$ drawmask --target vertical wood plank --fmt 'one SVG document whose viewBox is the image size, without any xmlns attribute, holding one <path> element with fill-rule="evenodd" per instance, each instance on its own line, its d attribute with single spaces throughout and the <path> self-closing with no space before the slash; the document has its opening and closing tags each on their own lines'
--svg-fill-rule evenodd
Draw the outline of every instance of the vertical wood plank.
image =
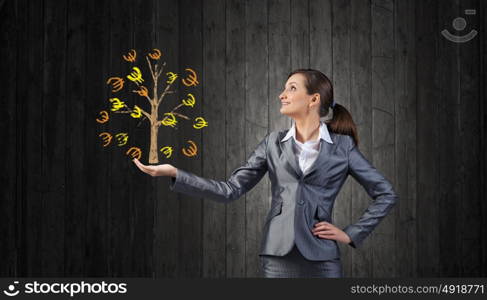
<svg viewBox="0 0 487 300">
<path fill-rule="evenodd" d="M 288 75 L 291 71 L 291 26 L 289 20 L 291 5 L 289 0 L 270 0 L 268 6 L 268 20 L 269 24 L 268 31 L 269 40 L 268 44 L 269 50 L 269 66 L 268 70 L 269 74 L 269 131 L 283 130 L 292 127 L 292 119 L 280 113 L 281 104 L 279 96 L 283 91 Z"/>
<path fill-rule="evenodd" d="M 462 142 L 460 135 L 460 105 L 461 99 L 459 94 L 460 84 L 459 80 L 461 65 L 459 51 L 462 45 L 448 40 L 439 34 L 438 60 L 437 67 L 438 85 L 440 89 L 440 96 L 435 101 L 438 105 L 438 118 L 440 130 L 436 133 L 440 145 L 443 145 L 442 150 L 438 152 L 438 174 L 439 188 L 438 193 L 440 216 L 438 220 L 439 232 L 439 255 L 440 273 L 449 276 L 454 276 L 459 272 L 462 260 L 461 256 L 462 234 L 461 222 L 462 218 L 461 208 L 462 194 L 462 185 L 461 181 L 463 176 L 461 169 L 462 160 L 461 149 L 458 145 Z M 446 29 L 452 32 L 452 20 L 458 16 L 458 1 L 452 0 L 438 2 L 438 25 L 441 30 Z"/>
<path fill-rule="evenodd" d="M 43 172 L 42 165 L 42 127 L 43 117 L 40 108 L 44 100 L 42 91 L 43 77 L 43 39 L 44 35 L 43 28 L 43 1 L 29 2 L 20 1 L 18 6 L 20 8 L 22 28 L 19 32 L 19 53 L 23 53 L 18 64 L 24 66 L 17 90 L 18 99 L 23 99 L 20 114 L 23 120 L 21 164 L 22 176 L 19 192 L 22 198 L 22 239 L 21 244 L 22 251 L 20 267 L 24 276 L 42 276 L 42 255 L 41 251 L 43 238 L 42 223 L 43 215 L 42 194 L 42 176 Z"/>
<path fill-rule="evenodd" d="M 309 0 L 309 58 L 310 62 L 309 64 L 310 68 L 319 70 L 329 77 L 332 81 L 333 71 L 333 66 L 332 62 L 333 58 L 332 22 L 333 18 L 331 0 Z"/>
<path fill-rule="evenodd" d="M 108 2 L 104 2 L 99 5 L 96 1 L 85 1 L 86 9 L 85 19 L 86 29 L 86 55 L 87 59 L 83 79 L 86 83 L 84 87 L 84 109 L 87 114 L 84 121 L 85 131 L 84 139 L 87 143 L 85 147 L 87 169 L 84 176 L 87 188 L 85 192 L 86 210 L 86 246 L 85 255 L 88 259 L 85 263 L 85 276 L 106 276 L 111 274 L 110 258 L 111 252 L 110 209 L 110 158 L 113 154 L 110 147 L 103 148 L 99 134 L 103 132 L 110 132 L 110 121 L 101 125 L 94 120 L 99 117 L 99 112 L 103 110 L 110 111 L 110 106 L 111 88 L 106 83 L 109 77 L 115 76 L 110 67 L 110 7 Z"/>
<path fill-rule="evenodd" d="M 181 247 L 181 243 L 188 242 L 193 243 L 194 235 L 183 236 L 184 228 L 180 222 L 182 217 L 189 222 L 194 216 L 192 210 L 186 210 L 184 216 L 179 213 L 184 209 L 184 203 L 178 194 L 169 192 L 169 177 L 155 177 L 154 182 L 156 187 L 155 192 L 154 259 L 155 277 L 177 277 L 180 268 L 184 272 L 185 265 L 183 259 L 188 260 L 193 258 L 185 255 L 185 248 Z M 170 72 L 180 74 L 181 68 L 178 68 L 180 44 L 179 27 L 180 17 L 184 16 L 178 5 L 179 1 L 169 0 L 165 1 L 156 1 L 156 14 L 155 18 L 156 26 L 156 48 L 160 49 L 163 53 L 162 59 L 167 63 L 163 73 Z M 161 126 L 158 135 L 158 139 L 161 148 L 167 145 L 171 146 L 175 149 L 179 149 L 180 145 L 178 139 L 179 132 L 166 126 Z M 171 111 L 181 92 L 164 99 L 169 103 L 160 103 L 165 108 L 160 108 L 161 113 Z M 164 156 L 159 155 L 161 163 L 169 163 L 179 168 L 178 159 L 166 160 Z M 163 76 L 161 88 L 166 86 L 167 77 Z M 179 89 L 178 84 L 173 89 Z M 180 7 L 184 7 L 182 1 Z M 194 220 L 197 224 L 199 219 Z"/>
<path fill-rule="evenodd" d="M 394 97 L 396 102 L 395 143 L 396 180 L 395 185 L 397 194 L 400 198 L 397 204 L 398 217 L 395 222 L 397 255 L 396 263 L 397 277 L 415 277 L 417 272 L 417 256 L 416 229 L 417 223 L 416 208 L 417 204 L 416 185 L 416 93 L 415 33 L 414 21 L 415 11 L 415 0 L 394 1 L 395 34 L 394 81 Z"/>
<path fill-rule="evenodd" d="M 2 130 L 0 133 L 0 139 L 3 145 L 0 150 L 0 154 L 4 161 L 4 170 L 0 175 L 0 183 L 3 188 L 0 192 L 0 231 L 0 236 L 2 236 L 2 242 L 0 245 L 0 257 L 2 257 L 3 265 L 0 271 L 0 276 L 5 277 L 17 277 L 17 257 L 18 233 L 17 203 L 21 199 L 17 198 L 16 189 L 18 148 L 17 147 L 19 129 L 17 125 L 17 108 L 16 93 L 18 76 L 17 63 L 17 31 L 19 27 L 17 16 L 17 8 L 15 2 L 4 2 L 0 8 L 0 16 L 1 24 L 3 29 L 0 33 L 0 39 L 2 46 L 0 49 L 0 55 L 3 59 L 4 72 L 0 75 L 1 82 L 5 86 L 0 91 L 0 112 L 3 117 L 0 121 L 0 127 Z"/>
<path fill-rule="evenodd" d="M 65 228 L 64 234 L 66 255 L 65 260 L 65 275 L 82 277 L 85 273 L 85 258 L 87 209 L 86 205 L 88 184 L 85 176 L 79 176 L 79 174 L 87 174 L 88 170 L 87 161 L 87 144 L 97 144 L 98 140 L 94 137 L 86 138 L 85 122 L 94 122 L 94 118 L 90 118 L 96 111 L 87 112 L 85 108 L 86 96 L 86 69 L 87 57 L 85 13 L 86 3 L 81 0 L 72 0 L 67 3 L 67 25 L 66 58 L 66 97 L 60 101 L 66 101 L 66 138 L 65 142 L 66 150 L 65 172 L 66 180 L 65 188 L 66 196 L 64 224 Z"/>
<path fill-rule="evenodd" d="M 268 6 L 268 29 L 269 65 L 268 69 L 269 75 L 269 131 L 277 131 L 289 128 L 292 124 L 290 118 L 280 113 L 281 105 L 279 96 L 285 88 L 287 77 L 291 70 L 290 22 L 288 17 L 290 13 L 290 2 L 286 0 L 285 1 L 277 0 L 270 0 Z M 271 194 L 268 194 L 265 211 L 270 209 L 272 198 Z M 258 276 L 263 276 L 261 271 Z"/>
<path fill-rule="evenodd" d="M 268 10 L 268 6 L 256 1 L 248 1 L 246 9 L 246 30 L 245 67 L 246 73 L 245 88 L 246 92 L 245 97 L 245 108 L 244 112 L 246 120 L 245 129 L 246 157 L 251 153 L 268 132 L 268 27 L 267 22 Z M 264 176 L 260 182 L 250 191 L 246 195 L 246 276 L 251 277 L 256 277 L 260 272 L 260 266 L 259 255 L 262 233 L 263 223 L 268 205 L 266 201 L 269 194 L 269 180 L 268 176 Z"/>
<path fill-rule="evenodd" d="M 336 102 L 348 109 L 354 118 L 354 113 L 351 108 L 351 99 L 350 95 L 351 81 L 351 51 L 350 44 L 351 22 L 350 18 L 351 8 L 351 2 L 347 0 L 332 0 L 331 4 L 332 8 L 332 59 L 332 74 L 328 74 L 333 78 L 334 98 Z M 347 180 L 343 186 L 335 201 L 333 218 L 336 226 L 340 228 L 344 228 L 352 218 L 352 188 L 351 181 Z M 350 246 L 339 243 L 343 272 L 345 277 L 350 277 L 352 265 L 352 254 L 353 250 Z"/>
<path fill-rule="evenodd" d="M 394 17 L 393 12 L 395 3 L 391 0 L 373 0 L 371 9 L 372 21 L 371 27 L 372 33 L 371 41 L 372 49 L 372 116 L 372 164 L 395 186 L 395 158 L 394 154 L 395 146 L 395 117 L 394 78 Z M 395 263 L 394 225 L 397 214 L 397 209 L 393 209 L 389 215 L 385 217 L 370 236 L 373 247 L 372 273 L 374 277 L 394 277 L 396 272 Z"/>
<path fill-rule="evenodd" d="M 268 7 L 269 21 L 268 35 L 269 35 L 269 88 L 269 131 L 281 130 L 286 129 L 292 126 L 292 119 L 280 113 L 281 103 L 279 97 L 283 90 L 289 73 L 291 72 L 291 26 L 289 20 L 291 5 L 290 1 L 286 0 L 277 0 L 273 1 L 269 1 Z"/>
<path fill-rule="evenodd" d="M 354 120 L 357 126 L 359 138 L 359 150 L 372 162 L 372 117 L 371 72 L 371 5 L 369 1 L 353 1 L 351 4 L 351 20 L 350 45 L 351 49 L 350 53 L 351 63 L 350 70 L 351 74 L 350 85 L 350 105 Z M 351 277 L 372 277 L 372 255 L 373 239 L 367 239 L 359 249 L 353 249 L 352 254 L 352 264 Z M 371 199 L 360 184 L 352 179 L 352 213 L 349 225 L 355 223 L 366 209 L 370 203 Z"/>
<path fill-rule="evenodd" d="M 199 175 L 207 176 L 203 174 L 203 164 L 206 153 L 206 144 L 203 137 L 215 127 L 214 119 L 207 116 L 205 112 L 206 103 L 214 101 L 214 97 L 204 97 L 206 75 L 203 50 L 205 45 L 203 28 L 204 2 L 185 1 L 180 3 L 180 28 L 179 70 L 183 78 L 187 76 L 186 68 L 191 68 L 197 73 L 199 84 L 193 87 L 188 87 L 180 83 L 180 99 L 187 98 L 188 93 L 194 94 L 197 102 L 193 108 L 186 110 L 190 119 L 183 124 L 180 132 L 177 137 L 181 147 L 188 147 L 187 139 L 194 141 L 198 147 L 198 154 L 194 157 L 190 158 L 180 155 L 180 166 L 184 169 Z M 205 254 L 203 248 L 203 241 L 205 232 L 204 225 L 204 206 L 207 199 L 199 199 L 181 194 L 181 200 L 179 220 L 181 229 L 180 244 L 181 248 L 179 260 L 180 277 L 204 277 L 204 267 Z M 195 118 L 201 116 L 210 124 L 199 131 L 192 127 Z"/>
<path fill-rule="evenodd" d="M 291 2 L 290 18 L 291 26 L 291 53 L 292 69 L 309 68 L 310 62 L 310 53 L 309 20 L 309 1 L 290 0 Z"/>
<path fill-rule="evenodd" d="M 109 147 L 110 155 L 110 168 L 112 176 L 110 176 L 110 207 L 111 237 L 112 241 L 110 250 L 111 260 L 111 271 L 114 277 L 123 276 L 130 276 L 131 272 L 134 240 L 133 223 L 133 215 L 131 209 L 130 196 L 132 185 L 127 176 L 132 163 L 125 154 L 126 146 L 119 146 L 119 142 L 115 136 L 120 133 L 129 135 L 130 120 L 123 114 L 112 114 L 109 124 L 109 131 L 114 137 Z M 110 72 L 114 75 L 125 79 L 124 87 L 121 91 L 112 93 L 110 97 L 116 97 L 125 102 L 129 102 L 130 90 L 136 85 L 127 79 L 126 75 L 130 73 L 132 67 L 121 57 L 133 47 L 133 38 L 132 34 L 133 24 L 133 9 L 126 9 L 131 6 L 131 1 L 110 2 L 111 19 L 110 30 Z"/>
<path fill-rule="evenodd" d="M 462 179 L 462 210 L 461 229 L 459 233 L 462 238 L 462 248 L 459 256 L 463 258 L 460 276 L 479 277 L 481 273 L 482 250 L 479 242 L 482 238 L 481 231 L 481 212 L 478 208 L 485 199 L 481 198 L 481 187 L 485 182 L 480 181 L 481 175 L 479 166 L 481 162 L 480 155 L 481 139 L 479 139 L 480 109 L 480 103 L 486 99 L 480 97 L 480 75 L 479 71 L 480 53 L 480 39 L 476 37 L 460 46 L 459 58 L 461 65 L 459 83 L 461 101 L 459 105 L 460 123 L 460 133 L 461 157 L 463 164 L 461 169 Z M 480 2 L 476 0 L 459 1 L 459 10 L 458 15 L 464 17 L 467 22 L 467 27 L 461 33 L 466 34 L 471 30 L 479 30 L 480 17 L 485 19 L 485 15 L 479 15 Z M 476 9 L 477 15 L 465 15 L 465 9 Z"/>
<path fill-rule="evenodd" d="M 43 237 L 41 250 L 43 276 L 55 276 L 64 275 L 64 226 L 65 192 L 65 165 L 66 119 L 65 89 L 66 37 L 66 2 L 55 3 L 51 0 L 45 0 L 44 5 L 44 33 L 43 102 L 41 107 L 42 121 L 41 125 L 42 129 L 42 170 L 43 194 L 42 198 L 43 212 L 43 219 L 42 223 Z"/>
<path fill-rule="evenodd" d="M 207 129 L 215 128 L 226 129 L 227 118 L 226 120 L 225 110 L 227 103 L 225 95 L 225 73 L 221 71 L 225 69 L 225 15 L 221 12 L 226 10 L 225 0 L 204 1 L 203 12 L 203 67 L 202 73 L 206 75 L 202 78 L 203 86 L 203 115 L 206 120 L 211 121 L 212 126 Z M 204 198 L 203 207 L 203 277 L 224 277 L 226 273 L 226 260 L 224 259 L 226 254 L 225 240 L 226 224 L 226 205 L 212 201 Z M 202 156 L 204 177 L 225 179 L 225 164 L 221 163 L 223 158 L 226 162 L 226 130 L 211 133 L 202 128 L 203 146 Z M 239 100 L 231 98 L 230 104 Z"/>
<path fill-rule="evenodd" d="M 487 78 L 486 74 L 487 66 L 487 51 L 486 44 L 487 36 L 486 32 L 487 24 L 487 18 L 482 18 L 480 25 L 479 35 L 480 43 L 480 67 L 481 81 L 483 88 L 480 93 L 482 99 L 486 99 L 487 95 Z M 487 110 L 487 106 L 484 101 L 480 101 L 480 108 L 479 112 L 481 116 L 480 121 L 481 153 L 484 153 L 481 157 L 482 162 L 481 165 L 482 171 L 480 179 L 482 183 L 486 182 L 487 174 L 487 159 L 486 134 L 487 130 L 486 126 Z M 482 245 L 482 270 L 481 277 L 487 277 L 487 238 L 482 238 L 481 246 Z M 486 201 L 481 201 L 481 207 L 482 215 L 481 219 L 482 223 L 481 227 L 482 229 L 482 237 L 487 236 L 487 205 Z M 480 16 L 485 16 L 486 12 L 486 6 L 485 1 L 480 1 Z M 480 199 L 486 199 L 487 195 L 487 185 L 482 184 L 483 187 L 481 197 Z"/>
<path fill-rule="evenodd" d="M 421 197 L 417 212 L 418 218 L 417 227 L 418 233 L 417 237 L 418 251 L 418 277 L 439 276 L 439 270 L 439 206 L 437 193 L 439 189 L 438 176 L 438 148 L 439 144 L 437 122 L 438 110 L 437 103 L 430 99 L 438 99 L 439 95 L 435 83 L 435 65 L 431 63 L 437 60 L 437 41 L 438 37 L 437 14 L 437 0 L 417 1 L 416 17 L 417 65 L 417 143 L 417 174 L 418 188 L 417 192 Z"/>
<path fill-rule="evenodd" d="M 226 165 L 226 174 L 227 178 L 233 171 L 237 167 L 245 160 L 245 140 L 241 137 L 245 137 L 245 114 L 244 116 L 245 105 L 245 0 L 229 0 L 226 4 L 226 33 L 227 39 L 226 43 L 225 88 L 225 97 L 227 101 L 225 109 L 226 120 L 231 120 L 226 123 L 225 141 Z M 245 277 L 245 240 L 245 223 L 246 219 L 245 210 L 245 197 L 227 204 L 226 215 L 226 273 L 227 277 Z"/>
</svg>

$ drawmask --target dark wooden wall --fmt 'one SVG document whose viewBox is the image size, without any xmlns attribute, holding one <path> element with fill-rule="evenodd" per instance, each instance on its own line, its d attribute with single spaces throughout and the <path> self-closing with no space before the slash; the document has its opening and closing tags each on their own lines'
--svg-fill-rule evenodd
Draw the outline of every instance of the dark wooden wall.
<svg viewBox="0 0 487 300">
<path fill-rule="evenodd" d="M 243 162 L 267 132 L 290 127 L 290 119 L 280 114 L 278 97 L 291 69 L 311 67 L 322 71 L 333 79 L 337 102 L 349 108 L 359 129 L 362 152 L 394 185 L 401 201 L 358 250 L 340 244 L 346 277 L 380 277 L 487 276 L 486 127 L 486 23 L 484 0 L 373 0 L 288 0 L 248 1 L 228 0 L 192 1 L 122 0 L 112 1 L 2 0 L 0 5 L 1 28 L 0 149 L 4 164 L 0 177 L 0 237 L 0 276 L 234 277 L 260 276 L 258 254 L 263 221 L 270 203 L 270 183 L 267 177 L 242 198 L 227 205 L 170 192 L 167 178 L 152 178 L 138 170 L 121 151 L 104 149 L 99 141 L 100 124 L 93 121 L 110 96 L 106 78 L 127 71 L 121 55 L 131 49 L 161 48 L 169 68 L 182 70 L 189 65 L 199 73 L 201 84 L 192 91 L 200 102 L 194 113 L 207 117 L 209 128 L 196 132 L 188 127 L 160 132 L 160 139 L 179 148 L 182 136 L 190 136 L 202 147 L 196 159 L 177 158 L 169 163 L 204 177 L 223 180 Z M 334 220 L 341 228 L 357 220 L 372 200 L 351 176 L 335 202 Z M 469 8 L 477 9 L 477 15 L 467 17 L 467 28 L 479 31 L 478 36 L 466 44 L 455 44 L 440 36 L 441 29 L 452 29 L 451 21 Z M 115 119 L 103 127 L 107 131 L 125 130 L 140 144 L 148 144 L 148 127 L 136 127 L 136 123 Z"/>
</svg>

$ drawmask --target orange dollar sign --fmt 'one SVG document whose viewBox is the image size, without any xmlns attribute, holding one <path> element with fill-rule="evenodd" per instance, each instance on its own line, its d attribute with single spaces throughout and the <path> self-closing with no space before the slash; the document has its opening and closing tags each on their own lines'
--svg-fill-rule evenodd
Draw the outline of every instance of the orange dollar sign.
<svg viewBox="0 0 487 300">
<path fill-rule="evenodd" d="M 140 95 L 141 96 L 145 97 L 148 96 L 148 89 L 146 87 L 142 86 L 140 86 L 140 90 L 134 90 L 132 91 Z"/>
<path fill-rule="evenodd" d="M 137 147 L 131 147 L 131 148 L 127 150 L 126 155 L 129 155 L 132 159 L 137 158 L 139 161 L 141 157 L 141 149 Z"/>
<path fill-rule="evenodd" d="M 187 148 L 189 149 L 184 148 L 182 149 L 182 153 L 186 156 L 191 157 L 195 156 L 197 153 L 197 147 L 195 143 L 192 141 L 190 140 L 186 141 L 192 145 Z"/>
<path fill-rule="evenodd" d="M 105 147 L 110 143 L 112 139 L 112 135 L 110 133 L 106 132 L 103 132 L 98 135 L 101 137 L 102 137 L 103 141 L 104 142 L 103 147 Z"/>
<path fill-rule="evenodd" d="M 182 80 L 183 84 L 184 84 L 189 87 L 190 86 L 195 86 L 199 83 L 197 79 L 197 77 L 195 71 L 189 68 L 184 69 L 192 74 L 189 74 L 187 78 L 183 79 Z"/>
<path fill-rule="evenodd" d="M 109 116 L 107 111 L 103 110 L 104 111 L 100 111 L 101 118 L 97 118 L 96 121 L 101 124 L 105 123 L 109 120 Z"/>
<path fill-rule="evenodd" d="M 136 51 L 133 49 L 131 49 L 126 57 L 126 55 L 123 55 L 124 60 L 128 61 L 129 62 L 134 62 L 136 58 Z"/>
<path fill-rule="evenodd" d="M 111 77 L 107 80 L 107 84 L 112 84 L 112 80 L 113 82 L 112 88 L 112 92 L 116 92 L 121 90 L 123 88 L 124 82 L 123 78 L 117 77 Z"/>
<path fill-rule="evenodd" d="M 161 51 L 158 49 L 154 49 L 152 50 L 156 53 L 149 53 L 148 55 L 151 59 L 158 60 L 161 56 Z"/>
</svg>

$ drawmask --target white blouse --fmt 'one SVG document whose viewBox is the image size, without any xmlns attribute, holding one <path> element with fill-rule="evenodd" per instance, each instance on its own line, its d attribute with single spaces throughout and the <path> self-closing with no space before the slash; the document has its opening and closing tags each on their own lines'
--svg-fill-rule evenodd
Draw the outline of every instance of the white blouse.
<svg viewBox="0 0 487 300">
<path fill-rule="evenodd" d="M 317 158 L 319 153 L 320 147 L 320 138 L 331 144 L 333 144 L 332 140 L 331 140 L 327 126 L 324 121 L 320 121 L 320 126 L 319 135 L 317 140 L 312 140 L 302 143 L 296 139 L 296 130 L 295 123 L 294 120 L 292 126 L 286 135 L 281 141 L 285 141 L 291 137 L 293 137 L 295 142 L 293 149 L 298 158 L 300 168 L 304 175 L 309 168 Z"/>
</svg>

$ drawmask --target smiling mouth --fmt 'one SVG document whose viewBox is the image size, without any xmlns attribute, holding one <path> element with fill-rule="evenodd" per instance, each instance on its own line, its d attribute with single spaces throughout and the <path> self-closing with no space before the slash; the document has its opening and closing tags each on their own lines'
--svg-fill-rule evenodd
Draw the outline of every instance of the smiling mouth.
<svg viewBox="0 0 487 300">
<path fill-rule="evenodd" d="M 289 102 L 283 102 L 281 104 L 283 105 L 287 105 L 291 103 Z"/>
</svg>

